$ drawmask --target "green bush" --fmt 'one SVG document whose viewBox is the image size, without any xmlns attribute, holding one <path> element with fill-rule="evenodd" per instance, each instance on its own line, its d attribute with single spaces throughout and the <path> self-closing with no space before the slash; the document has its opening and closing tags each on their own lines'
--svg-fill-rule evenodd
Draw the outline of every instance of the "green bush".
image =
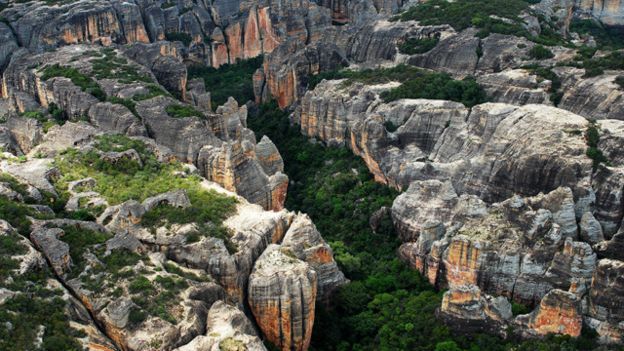
<svg viewBox="0 0 624 351">
<path fill-rule="evenodd" d="M 82 255 L 87 252 L 87 249 L 95 245 L 105 243 L 110 238 L 109 234 L 71 226 L 63 226 L 64 235 L 59 238 L 61 240 L 69 245 L 70 256 L 75 267 L 73 273 L 78 274 L 84 269 L 85 260 Z"/>
<path fill-rule="evenodd" d="M 425 53 L 433 49 L 437 45 L 439 41 L 439 37 L 435 37 L 431 38 L 425 38 L 419 39 L 415 38 L 411 38 L 407 40 L 398 46 L 399 50 L 401 53 L 410 55 L 417 54 Z"/>
<path fill-rule="evenodd" d="M 563 92 L 561 90 L 562 84 L 561 80 L 558 75 L 553 72 L 552 69 L 543 67 L 536 65 L 532 65 L 525 68 L 530 70 L 533 74 L 537 75 L 540 79 L 544 79 L 552 81 L 550 99 L 554 106 L 558 106 L 563 96 Z"/>
<path fill-rule="evenodd" d="M 498 33 L 525 37 L 532 41 L 547 45 L 567 44 L 564 38 L 552 28 L 550 21 L 538 14 L 542 30 L 538 37 L 533 36 L 523 27 L 523 21 L 520 17 L 521 13 L 529 10 L 529 5 L 539 2 L 539 0 L 466 0 L 460 1 L 430 0 L 416 5 L 394 18 L 402 20 L 417 20 L 424 25 L 433 25 L 448 24 L 460 31 L 472 26 L 479 29 L 477 36 L 482 38 L 487 36 L 491 33 Z"/>
<path fill-rule="evenodd" d="M 624 48 L 624 39 L 622 36 L 621 29 L 606 27 L 601 24 L 598 20 L 588 19 L 573 19 L 570 25 L 570 32 L 575 32 L 583 34 L 588 34 L 594 37 L 599 47 L 604 50 L 615 50 Z"/>
<path fill-rule="evenodd" d="M 42 80 L 47 80 L 56 77 L 64 77 L 69 79 L 84 92 L 89 93 L 101 101 L 106 101 L 106 95 L 99 85 L 91 78 L 72 67 L 66 67 L 56 64 L 54 65 L 46 66 L 43 70 Z"/>
<path fill-rule="evenodd" d="M 619 87 L 620 89 L 624 89 L 624 76 L 622 75 L 618 76 L 617 76 L 614 81 Z"/>
<path fill-rule="evenodd" d="M 189 105 L 172 104 L 167 107 L 166 111 L 171 117 L 176 118 L 181 118 L 194 117 L 205 118 L 205 116 L 199 111 Z"/>
<path fill-rule="evenodd" d="M 362 161 L 345 148 L 326 148 L 318 144 L 311 144 L 296 127 L 290 125 L 287 112 L 280 111 L 274 102 L 260 106 L 258 114 L 249 117 L 248 122 L 258 138 L 267 134 L 276 145 L 284 158 L 285 170 L 292 182 L 289 187 L 286 205 L 289 209 L 308 213 L 323 236 L 332 246 L 334 256 L 350 283 L 340 288 L 328 304 L 317 304 L 311 350 L 416 350 L 420 351 L 451 350 L 507 351 L 514 350 L 586 350 L 596 347 L 595 336 L 576 339 L 546 338 L 536 349 L 533 341 L 510 340 L 504 341 L 496 337 L 478 334 L 465 337 L 453 335 L 436 317 L 435 312 L 441 303 L 442 293 L 436 293 L 424 278 L 396 258 L 396 249 L 399 244 L 391 219 L 385 217 L 376 233 L 370 228 L 368 220 L 373 212 L 382 206 L 390 206 L 398 192 L 375 182 Z"/>
<path fill-rule="evenodd" d="M 486 101 L 486 94 L 473 78 L 467 78 L 461 81 L 455 80 L 446 73 L 429 72 L 415 67 L 404 65 L 399 65 L 391 68 L 369 69 L 357 71 L 345 70 L 325 72 L 310 78 L 309 89 L 314 89 L 316 85 L 324 79 L 345 79 L 344 85 L 347 86 L 356 82 L 367 84 L 381 84 L 394 81 L 403 83 L 402 85 L 382 93 L 381 97 L 387 102 L 408 98 L 442 99 L 460 102 L 470 107 Z"/>
<path fill-rule="evenodd" d="M 529 307 L 519 303 L 513 302 L 512 303 L 512 312 L 513 316 L 516 316 L 529 313 L 531 310 Z"/>
<path fill-rule="evenodd" d="M 137 65 L 129 64 L 126 58 L 118 56 L 115 50 L 110 48 L 100 50 L 100 56 L 91 60 L 92 68 L 91 74 L 98 80 L 105 79 L 115 79 L 122 83 L 127 84 L 138 82 L 149 83 L 153 83 L 152 79 L 149 75 L 139 72 L 139 69 Z"/>
<path fill-rule="evenodd" d="M 186 33 L 182 32 L 173 32 L 169 33 L 165 33 L 166 40 L 169 41 L 178 41 L 183 43 L 187 47 L 191 44 L 193 39 L 192 36 Z"/>
<path fill-rule="evenodd" d="M 224 104 L 230 96 L 235 98 L 239 104 L 243 104 L 250 100 L 254 100 L 252 77 L 255 71 L 262 66 L 263 56 L 237 62 L 236 64 L 227 64 L 222 66 L 217 69 L 211 67 L 201 66 L 192 66 L 188 68 L 188 72 L 189 80 L 195 78 L 202 78 L 208 91 L 211 93 L 212 105 L 216 107 Z"/>
<path fill-rule="evenodd" d="M 154 288 L 150 280 L 144 276 L 140 275 L 131 282 L 128 287 L 129 291 L 134 294 L 141 293 L 141 294 L 150 295 L 154 293 Z"/>
<path fill-rule="evenodd" d="M 542 60 L 552 58 L 554 57 L 554 55 L 550 49 L 548 49 L 541 45 L 535 45 L 534 47 L 529 50 L 528 54 L 530 58 L 538 60 Z"/>
<path fill-rule="evenodd" d="M 41 123 L 43 123 L 47 121 L 47 119 L 43 113 L 39 111 L 27 111 L 20 114 L 21 117 L 26 118 L 34 119 L 40 122 Z"/>
</svg>

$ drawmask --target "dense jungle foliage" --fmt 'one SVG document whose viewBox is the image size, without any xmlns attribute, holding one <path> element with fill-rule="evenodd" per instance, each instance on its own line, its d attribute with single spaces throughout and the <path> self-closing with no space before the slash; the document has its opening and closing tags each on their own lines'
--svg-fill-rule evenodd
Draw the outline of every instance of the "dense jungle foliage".
<svg viewBox="0 0 624 351">
<path fill-rule="evenodd" d="M 259 138 L 265 134 L 275 143 L 284 159 L 286 172 L 291 180 L 286 204 L 287 208 L 308 213 L 325 239 L 332 246 L 336 260 L 351 282 L 340 289 L 328 305 L 318 305 L 311 350 L 365 350 L 506 351 L 511 350 L 526 351 L 533 350 L 554 351 L 591 350 L 595 344 L 594 335 L 584 335 L 578 339 L 551 336 L 543 340 L 502 340 L 496 337 L 482 334 L 467 336 L 455 335 L 434 316 L 440 304 L 443 292 L 437 292 L 421 275 L 398 260 L 396 253 L 399 243 L 389 216 L 385 216 L 377 230 L 373 231 L 369 224 L 370 215 L 383 206 L 390 206 L 398 192 L 375 182 L 362 161 L 345 148 L 324 147 L 319 143 L 313 143 L 299 133 L 297 126 L 291 126 L 287 113 L 278 109 L 275 103 L 261 105 L 256 116 L 250 116 L 248 123 Z M 527 313 L 526 307 L 515 305 L 515 313 Z"/>
</svg>

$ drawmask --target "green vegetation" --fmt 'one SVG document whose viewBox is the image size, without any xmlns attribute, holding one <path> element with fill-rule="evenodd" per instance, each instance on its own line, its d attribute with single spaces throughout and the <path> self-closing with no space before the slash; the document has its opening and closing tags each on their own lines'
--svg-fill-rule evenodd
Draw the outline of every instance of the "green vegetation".
<svg viewBox="0 0 624 351">
<path fill-rule="evenodd" d="M 56 77 L 64 77 L 70 79 L 72 83 L 81 88 L 81 90 L 94 96 L 101 101 L 106 101 L 106 94 L 97 83 L 93 79 L 74 68 L 62 66 L 55 64 L 56 65 L 46 66 L 43 70 L 42 80 L 47 80 Z"/>
<path fill-rule="evenodd" d="M 116 51 L 111 48 L 101 49 L 98 57 L 91 59 L 92 69 L 92 76 L 99 80 L 104 79 L 115 79 L 124 84 L 129 84 L 139 82 L 149 83 L 153 82 L 150 76 L 138 71 L 138 66 L 129 64 L 126 58 L 118 57 Z"/>
<path fill-rule="evenodd" d="M 542 31 L 538 37 L 532 36 L 523 26 L 523 22 L 520 16 L 523 11 L 529 11 L 529 5 L 540 2 L 540 0 L 468 0 L 460 1 L 430 0 L 414 6 L 394 18 L 396 20 L 416 20 L 425 25 L 433 25 L 448 24 L 459 31 L 472 26 L 479 29 L 477 36 L 484 38 L 491 33 L 499 33 L 525 37 L 533 41 L 546 45 L 566 44 L 564 38 L 553 30 L 550 21 L 542 16 L 539 16 Z"/>
<path fill-rule="evenodd" d="M 528 51 L 528 54 L 530 58 L 538 60 L 542 60 L 552 58 L 554 57 L 554 55 L 550 49 L 548 49 L 541 45 L 536 45 Z"/>
<path fill-rule="evenodd" d="M 624 40 L 620 29 L 605 27 L 598 21 L 590 19 L 574 19 L 570 25 L 570 32 L 576 32 L 582 34 L 588 34 L 593 36 L 597 43 L 599 48 L 603 50 L 615 50 L 624 48 Z"/>
<path fill-rule="evenodd" d="M 257 116 L 250 116 L 248 123 L 258 137 L 266 134 L 273 140 L 284 158 L 286 172 L 292 180 L 286 204 L 290 210 L 299 210 L 309 214 L 323 236 L 331 244 L 336 260 L 351 282 L 339 289 L 328 305 L 318 304 L 316 314 L 311 350 L 428 350 L 449 351 L 465 350 L 476 351 L 545 350 L 552 351 L 591 350 L 596 346 L 595 336 L 585 335 L 578 339 L 549 336 L 543 340 L 523 341 L 513 339 L 505 341 L 495 337 L 479 334 L 468 337 L 453 335 L 434 315 L 441 301 L 441 292 L 436 292 L 419 274 L 396 259 L 396 249 L 399 244 L 390 219 L 386 215 L 376 232 L 370 228 L 368 220 L 373 212 L 383 206 L 390 206 L 398 192 L 374 182 L 362 161 L 343 148 L 327 148 L 310 142 L 295 128 L 290 126 L 287 113 L 281 111 L 273 103 L 261 106 Z"/>
<path fill-rule="evenodd" d="M 558 65 L 565 66 L 570 66 L 585 69 L 585 73 L 584 78 L 594 77 L 603 74 L 605 70 L 624 70 L 624 53 L 619 51 L 612 52 L 605 56 L 597 57 L 593 57 L 597 49 L 594 48 L 581 47 L 578 53 L 573 60 L 565 62 L 558 63 Z"/>
<path fill-rule="evenodd" d="M 515 316 L 529 313 L 531 310 L 530 308 L 522 304 L 514 302 L 512 302 L 512 312 L 513 316 Z"/>
<path fill-rule="evenodd" d="M 140 201 L 152 196 L 177 189 L 185 189 L 192 205 L 184 209 L 164 205 L 156 207 L 146 213 L 143 219 L 143 226 L 152 227 L 176 223 L 182 224 L 196 222 L 202 235 L 223 238 L 229 250 L 236 250 L 228 241 L 230 235 L 220 223 L 235 211 L 236 199 L 210 190 L 203 189 L 200 184 L 200 177 L 191 175 L 183 177 L 178 176 L 173 173 L 183 171 L 182 165 L 175 163 L 165 164 L 159 163 L 143 142 L 118 135 L 105 135 L 99 137 L 94 149 L 104 152 L 122 152 L 133 148 L 140 156 L 141 163 L 131 159 L 123 159 L 113 163 L 102 160 L 96 150 L 89 151 L 82 153 L 75 150 L 69 150 L 56 157 L 55 164 L 63 176 L 55 184 L 62 194 L 67 194 L 67 186 L 69 182 L 92 176 L 96 181 L 95 191 L 99 193 L 112 205 L 132 199 Z M 95 216 L 98 209 L 86 209 Z M 199 237 L 188 237 L 189 241 L 199 240 Z"/>
<path fill-rule="evenodd" d="M 131 325 L 137 325 L 146 319 L 148 315 L 156 316 L 173 324 L 177 323 L 176 319 L 171 314 L 168 309 L 177 303 L 177 295 L 181 290 L 185 289 L 189 286 L 182 278 L 157 275 L 153 282 L 143 276 L 136 277 L 129 285 L 129 292 L 133 294 L 132 301 L 139 306 L 142 310 L 135 310 L 130 314 Z"/>
<path fill-rule="evenodd" d="M 561 80 L 558 75 L 553 72 L 551 68 L 542 67 L 538 65 L 531 65 L 523 68 L 530 70 L 533 74 L 537 75 L 540 80 L 549 80 L 552 82 L 551 89 L 550 99 L 554 106 L 558 106 L 563 96 L 563 92 L 561 91 L 562 85 Z"/>
<path fill-rule="evenodd" d="M 197 110 L 193 107 L 189 105 L 172 104 L 167 107 L 166 111 L 171 117 L 176 118 L 182 118 L 193 117 L 206 118 L 201 112 Z"/>
<path fill-rule="evenodd" d="M 40 325 L 44 327 L 42 338 L 44 344 L 38 349 L 52 351 L 77 351 L 82 350 L 76 339 L 85 335 L 70 326 L 65 311 L 67 304 L 60 296 L 59 292 L 48 288 L 46 281 L 52 275 L 46 268 L 35 268 L 20 276 L 15 270 L 19 268 L 19 262 L 10 256 L 23 254 L 27 252 L 26 246 L 20 242 L 20 237 L 16 234 L 9 233 L 0 237 L 0 288 L 5 288 L 18 293 L 4 300 L 0 309 L 0 350 L 13 351 L 34 350 Z M 0 215 L 0 218 L 6 219 L 11 217 Z"/>
<path fill-rule="evenodd" d="M 418 98 L 450 100 L 460 102 L 470 107 L 486 101 L 486 94 L 473 78 L 467 78 L 461 81 L 455 80 L 446 73 L 431 72 L 405 65 L 399 65 L 391 68 L 367 69 L 358 71 L 346 70 L 324 72 L 310 78 L 309 89 L 313 88 L 324 79 L 346 79 L 343 85 L 348 86 L 356 82 L 360 82 L 368 85 L 388 83 L 393 81 L 402 83 L 402 85 L 382 93 L 381 97 L 387 102 L 408 98 L 414 99 Z"/>
<path fill-rule="evenodd" d="M 186 46 L 188 47 L 192 42 L 193 38 L 188 34 L 183 32 L 174 32 L 170 33 L 166 33 L 165 36 L 167 41 L 177 41 L 181 42 Z"/>
<path fill-rule="evenodd" d="M 70 249 L 70 257 L 72 258 L 72 262 L 75 266 L 72 273 L 76 274 L 80 273 L 84 269 L 85 261 L 83 254 L 88 250 L 86 249 L 98 244 L 103 244 L 110 238 L 109 234 L 71 226 L 66 226 L 62 228 L 65 233 L 60 239 L 68 244 Z"/>
<path fill-rule="evenodd" d="M 607 158 L 598 147 L 600 136 L 598 127 L 593 121 L 588 128 L 585 133 L 585 137 L 588 148 L 586 154 L 589 158 L 593 160 L 593 169 L 595 172 L 602 163 L 609 165 L 609 161 Z"/>
<path fill-rule="evenodd" d="M 431 38 L 425 38 L 419 39 L 415 38 L 411 38 L 407 40 L 398 46 L 399 50 L 401 53 L 410 55 L 417 54 L 425 53 L 433 49 L 437 45 L 439 41 L 439 37 L 435 37 Z"/>
<path fill-rule="evenodd" d="M 241 61 L 235 64 L 227 64 L 222 66 L 217 69 L 211 67 L 199 66 L 189 67 L 188 72 L 189 80 L 195 78 L 201 78 L 204 80 L 207 90 L 211 92 L 212 104 L 216 107 L 224 104 L 230 96 L 235 98 L 241 105 L 254 98 L 252 80 L 252 76 L 257 69 L 261 67 L 263 60 L 263 56 Z"/>
<path fill-rule="evenodd" d="M 624 76 L 620 75 L 621 76 L 617 76 L 614 81 L 619 87 L 620 89 L 624 89 Z"/>
<path fill-rule="evenodd" d="M 0 196 L 0 218 L 4 219 L 12 225 L 20 234 L 27 235 L 30 231 L 30 221 L 27 216 L 39 217 L 37 213 L 26 205 L 10 200 L 4 196 Z"/>
<path fill-rule="evenodd" d="M 142 225 L 146 227 L 156 227 L 174 223 L 178 224 L 197 223 L 199 227 L 199 230 L 202 235 L 223 239 L 230 253 L 236 252 L 236 247 L 229 241 L 231 234 L 224 226 L 220 225 L 226 218 L 234 212 L 237 203 L 235 198 L 224 196 L 214 191 L 193 191 L 188 194 L 191 201 L 191 206 L 186 208 L 175 207 L 163 204 L 155 207 L 146 213 L 142 219 Z M 189 237 L 188 241 L 196 241 L 200 237 Z"/>
</svg>

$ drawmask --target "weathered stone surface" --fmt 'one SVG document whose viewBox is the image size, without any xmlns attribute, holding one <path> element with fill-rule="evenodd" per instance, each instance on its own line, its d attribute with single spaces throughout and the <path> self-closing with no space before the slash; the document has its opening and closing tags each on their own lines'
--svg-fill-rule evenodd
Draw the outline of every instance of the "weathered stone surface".
<svg viewBox="0 0 624 351">
<path fill-rule="evenodd" d="M 146 136 L 147 132 L 138 117 L 134 116 L 126 107 L 121 105 L 108 103 L 96 103 L 89 111 L 89 119 L 92 124 L 99 129 L 105 132 L 122 134 L 132 136 Z"/>
<path fill-rule="evenodd" d="M 348 281 L 335 263 L 333 253 L 330 247 L 323 239 L 313 223 L 307 215 L 299 214 L 293 221 L 285 235 L 281 245 L 282 249 L 286 250 L 290 250 L 295 254 L 297 258 L 305 262 L 316 271 L 318 287 L 317 290 L 317 300 L 329 299 L 333 291 Z"/>
<path fill-rule="evenodd" d="M 500 297 L 494 298 L 487 295 L 483 295 L 478 287 L 474 285 L 463 285 L 445 292 L 439 314 L 442 320 L 451 325 L 453 329 L 460 333 L 468 333 L 486 330 L 492 333 L 500 335 L 504 337 L 508 335 L 503 330 L 512 316 L 511 305 L 504 297 Z"/>
<path fill-rule="evenodd" d="M 598 19 L 603 23 L 609 26 L 620 26 L 624 25 L 624 3 L 618 0 L 577 0 L 575 10 L 579 12 L 589 14 Z"/>
<path fill-rule="evenodd" d="M 580 77 L 582 73 L 562 68 L 560 72 L 570 77 L 563 80 L 563 95 L 559 107 L 571 111 L 580 115 L 599 120 L 606 119 L 616 119 L 621 120 L 624 113 L 623 92 L 614 81 L 621 72 L 615 72 L 584 79 Z"/>
<path fill-rule="evenodd" d="M 278 150 L 271 140 L 267 136 L 263 136 L 259 143 L 256 146 L 256 152 L 258 159 L 267 175 L 272 175 L 278 172 L 284 172 L 284 163 L 282 158 Z"/>
<path fill-rule="evenodd" d="M 624 267 L 624 263 L 621 261 L 606 259 L 601 259 L 598 263 L 593 276 L 591 288 L 589 295 L 588 318 L 590 325 L 596 329 L 603 341 L 612 342 L 621 342 L 624 329 L 622 323 L 624 311 L 622 302 L 624 287 L 623 275 Z"/>
<path fill-rule="evenodd" d="M 489 97 L 496 102 L 502 102 L 516 105 L 535 104 L 551 105 L 549 94 L 551 81 L 538 82 L 537 76 L 531 75 L 527 70 L 505 70 L 499 73 L 494 73 L 482 75 L 478 77 L 477 81 L 484 89 Z"/>
<path fill-rule="evenodd" d="M 274 245 L 270 245 L 256 262 L 249 279 L 249 303 L 252 311 L 261 329 L 268 339 L 282 350 L 306 350 L 309 346 L 314 321 L 315 303 L 317 292 L 317 273 L 304 262 L 289 254 L 288 249 Z"/>
<path fill-rule="evenodd" d="M 577 237 L 573 204 L 560 206 L 571 200 L 572 194 L 563 188 L 547 194 L 525 199 L 517 197 L 487 207 L 479 200 L 469 196 L 458 196 L 450 184 L 432 180 L 421 182 L 414 182 L 407 192 L 397 198 L 393 206 L 393 219 L 404 243 L 399 254 L 414 267 L 427 276 L 432 284 L 454 287 L 470 284 L 477 285 L 487 293 L 507 296 L 516 300 L 530 303 L 539 301 L 547 291 L 554 287 L 567 289 L 573 284 L 587 286 L 595 266 L 596 256 L 588 244 L 572 240 Z"/>
<path fill-rule="evenodd" d="M 558 289 L 554 289 L 544 296 L 539 305 L 531 314 L 517 317 L 515 323 L 528 327 L 525 332 L 534 333 L 538 335 L 557 334 L 569 335 L 575 337 L 580 336 L 582 325 L 582 318 L 580 304 L 580 300 L 572 293 Z"/>
<path fill-rule="evenodd" d="M 258 337 L 253 326 L 244 313 L 237 308 L 227 304 L 222 301 L 218 301 L 213 304 L 208 312 L 206 334 L 196 337 L 189 343 L 175 350 L 178 351 L 201 351 L 238 350 L 261 351 L 266 350 L 262 342 Z"/>
</svg>

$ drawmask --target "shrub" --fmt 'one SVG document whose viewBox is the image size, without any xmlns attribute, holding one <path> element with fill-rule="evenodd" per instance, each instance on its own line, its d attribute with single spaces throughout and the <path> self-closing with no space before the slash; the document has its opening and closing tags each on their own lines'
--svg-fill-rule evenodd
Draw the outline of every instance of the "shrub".
<svg viewBox="0 0 624 351">
<path fill-rule="evenodd" d="M 624 89 L 624 76 L 620 75 L 621 76 L 617 76 L 614 81 L 619 87 L 620 89 Z"/>
<path fill-rule="evenodd" d="M 98 244 L 102 244 L 111 237 L 109 234 L 71 226 L 63 226 L 64 235 L 59 238 L 61 240 L 69 245 L 70 256 L 74 265 L 77 266 L 74 269 L 75 273 L 80 273 L 84 267 L 84 260 L 83 255 L 87 250 L 88 248 Z"/>
<path fill-rule="evenodd" d="M 119 57 L 114 49 L 107 48 L 100 51 L 101 56 L 91 60 L 92 68 L 91 74 L 98 79 L 115 79 L 124 84 L 128 84 L 136 82 L 153 83 L 152 79 L 149 75 L 139 72 L 138 66 L 128 63 L 127 59 L 123 57 Z"/>
<path fill-rule="evenodd" d="M 606 50 L 614 50 L 624 48 L 624 39 L 622 36 L 621 30 L 614 28 L 604 27 L 599 21 L 591 19 L 574 19 L 570 25 L 570 32 L 574 32 L 592 35 L 600 48 Z"/>
<path fill-rule="evenodd" d="M 69 79 L 84 92 L 89 93 L 101 101 L 106 101 L 106 95 L 99 85 L 92 79 L 74 68 L 62 66 L 55 64 L 56 65 L 46 66 L 43 70 L 42 80 L 47 80 L 56 77 L 64 77 Z"/>
<path fill-rule="evenodd" d="M 403 83 L 402 85 L 382 93 L 381 97 L 387 102 L 408 98 L 445 99 L 460 102 L 470 107 L 486 101 L 486 94 L 473 78 L 467 78 L 461 81 L 455 80 L 446 73 L 429 72 L 408 65 L 399 65 L 391 68 L 373 69 L 367 69 L 359 71 L 345 70 L 327 72 L 311 77 L 309 89 L 313 89 L 322 79 L 347 79 L 343 84 L 347 86 L 355 82 L 361 82 L 365 84 L 381 84 L 394 81 Z"/>
<path fill-rule="evenodd" d="M 178 41 L 183 43 L 187 47 L 191 44 L 193 39 L 192 36 L 186 33 L 182 32 L 173 32 L 169 33 L 165 33 L 166 40 L 169 41 Z"/>
<path fill-rule="evenodd" d="M 182 118 L 193 117 L 206 118 L 203 114 L 191 106 L 189 105 L 172 104 L 167 107 L 166 111 L 171 117 L 176 118 Z"/>
<path fill-rule="evenodd" d="M 211 93 L 211 97 L 213 106 L 219 106 L 224 104 L 230 96 L 235 98 L 239 104 L 243 104 L 250 100 L 254 100 L 253 84 L 252 78 L 255 71 L 262 66 L 263 59 L 262 55 L 258 57 L 238 62 L 234 64 L 229 64 L 223 65 L 217 69 L 211 67 L 201 66 L 192 66 L 188 68 L 188 73 L 189 79 L 196 78 L 202 78 L 207 88 Z"/>
<path fill-rule="evenodd" d="M 27 111 L 20 114 L 21 117 L 26 118 L 34 119 L 40 122 L 41 123 L 43 123 L 47 121 L 47 119 L 43 113 L 39 111 Z"/>
<path fill-rule="evenodd" d="M 588 148 L 586 151 L 586 155 L 593 160 L 593 170 L 596 171 L 601 163 L 609 164 L 609 160 L 607 158 L 598 147 L 598 145 L 600 138 L 599 131 L 595 123 L 591 123 L 587 130 L 586 129 L 585 138 Z"/>
<path fill-rule="evenodd" d="M 432 38 L 425 38 L 419 39 L 415 38 L 411 38 L 399 45 L 399 52 L 410 55 L 417 54 L 425 53 L 433 49 L 437 45 L 439 41 L 439 37 L 434 37 Z"/>
<path fill-rule="evenodd" d="M 551 58 L 555 57 L 551 50 L 548 49 L 541 45 L 535 45 L 534 47 L 529 50 L 528 54 L 530 58 L 538 60 L 542 60 Z"/>
<path fill-rule="evenodd" d="M 130 292 L 134 294 L 141 293 L 147 295 L 151 295 L 153 292 L 154 288 L 150 280 L 146 278 L 147 277 L 141 275 L 136 278 L 129 284 L 128 288 Z"/>
<path fill-rule="evenodd" d="M 513 316 L 516 316 L 529 313 L 531 311 L 529 307 L 519 303 L 513 302 L 512 303 L 512 312 Z"/>
</svg>

